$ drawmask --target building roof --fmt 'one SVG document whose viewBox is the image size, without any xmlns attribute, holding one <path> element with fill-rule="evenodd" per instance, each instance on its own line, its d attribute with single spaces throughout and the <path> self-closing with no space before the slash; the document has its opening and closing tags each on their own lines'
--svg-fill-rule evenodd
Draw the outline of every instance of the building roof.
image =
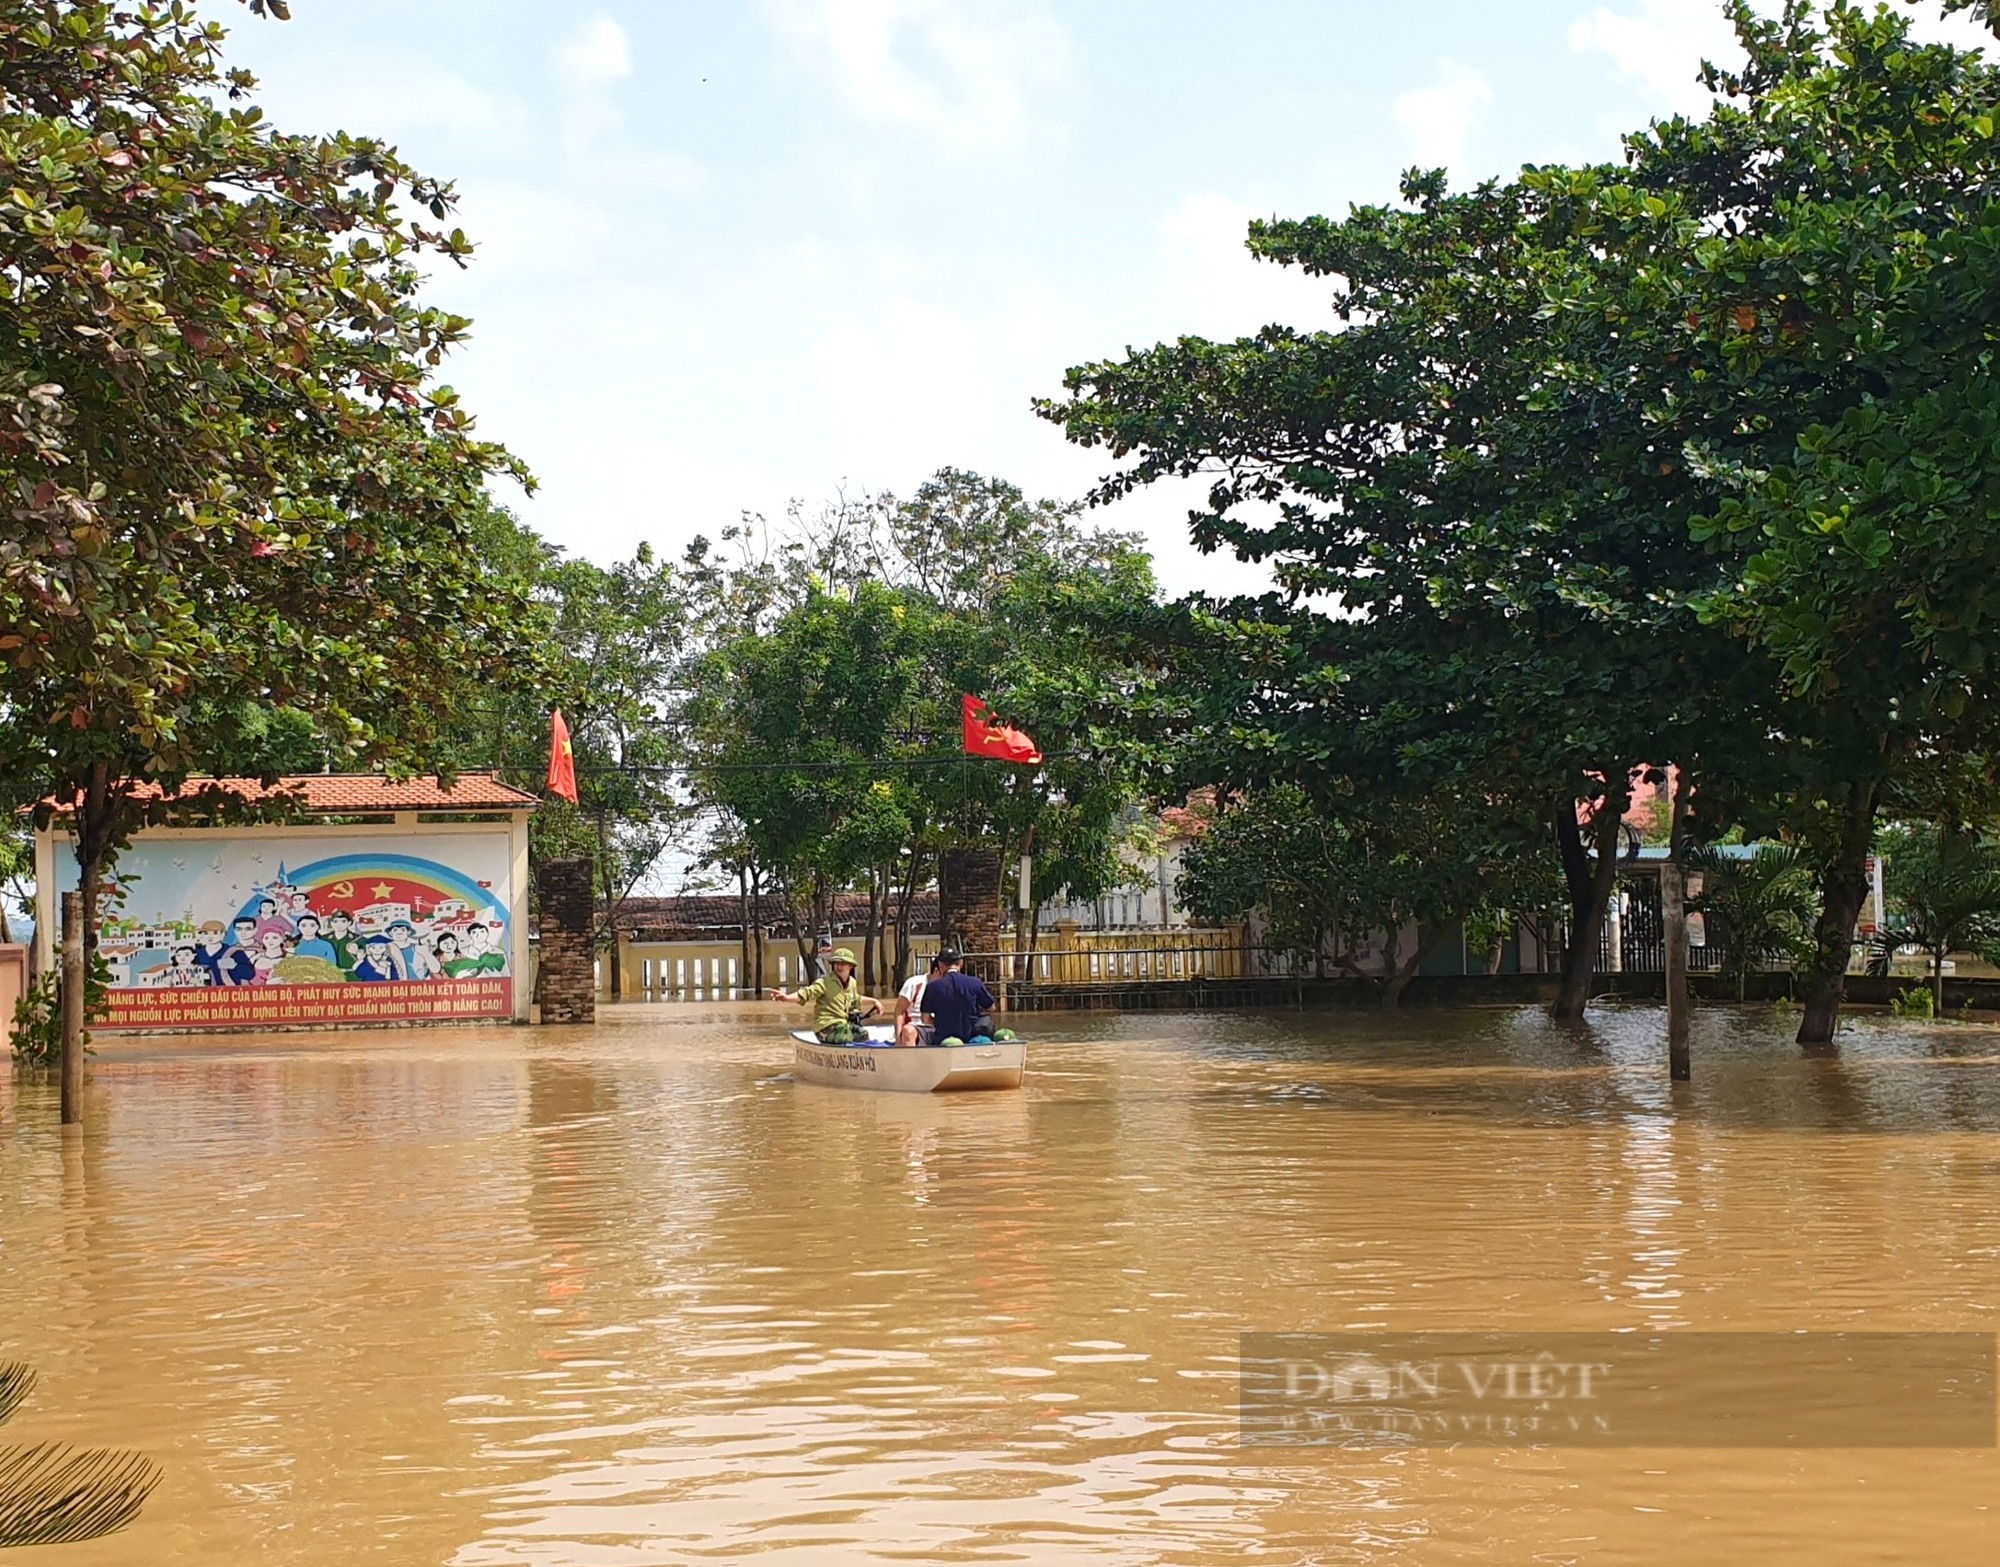
<svg viewBox="0 0 2000 1567">
<path fill-rule="evenodd" d="M 616 922 L 620 929 L 640 940 L 740 939 L 743 907 L 736 894 L 724 894 L 626 898 L 619 906 Z M 859 934 L 865 930 L 870 904 L 865 896 L 845 894 L 834 897 L 830 911 L 834 935 Z M 781 900 L 766 893 L 751 911 L 752 924 L 780 937 L 792 935 L 791 923 Z M 936 932 L 940 908 L 935 892 L 917 893 L 909 912 L 912 933 Z"/>
<path fill-rule="evenodd" d="M 376 814 L 397 811 L 459 812 L 533 810 L 538 803 L 534 796 L 508 786 L 489 773 L 463 773 L 446 789 L 434 776 L 395 781 L 373 774 L 314 774 L 286 776 L 269 785 L 252 778 L 189 778 L 171 797 L 192 802 L 224 792 L 250 803 L 288 803 L 307 815 Z M 166 795 L 157 785 L 140 783 L 131 790 L 134 799 L 159 800 Z"/>
</svg>

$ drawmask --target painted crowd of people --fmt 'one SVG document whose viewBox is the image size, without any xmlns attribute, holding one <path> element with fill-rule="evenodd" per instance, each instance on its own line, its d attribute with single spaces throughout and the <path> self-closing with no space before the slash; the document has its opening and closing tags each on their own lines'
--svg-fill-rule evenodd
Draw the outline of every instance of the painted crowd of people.
<svg viewBox="0 0 2000 1567">
<path fill-rule="evenodd" d="M 506 974 L 508 958 L 498 938 L 502 929 L 479 920 L 422 933 L 410 920 L 396 920 L 380 930 L 361 931 L 348 911 L 336 908 L 323 915 L 309 909 L 282 912 L 273 897 L 260 899 L 256 916 L 241 914 L 227 926 L 214 919 L 200 925 L 194 942 L 175 945 L 168 964 L 141 978 L 141 984 L 171 988 L 232 987 L 278 983 L 431 981 Z"/>
</svg>

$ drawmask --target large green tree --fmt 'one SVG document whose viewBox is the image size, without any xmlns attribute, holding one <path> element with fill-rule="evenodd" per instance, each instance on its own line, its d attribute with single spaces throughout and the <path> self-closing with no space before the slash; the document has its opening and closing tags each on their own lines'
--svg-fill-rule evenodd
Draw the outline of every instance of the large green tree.
<svg viewBox="0 0 2000 1567">
<path fill-rule="evenodd" d="M 1820 867 L 1821 908 L 1801 1040 L 1831 1038 L 1874 818 L 1884 802 L 1977 772 L 1992 748 L 1984 573 L 1966 568 L 1993 548 L 1988 502 L 1994 75 L 1979 57 L 1912 44 L 1898 15 L 1793 3 L 1771 21 L 1731 4 L 1748 68 L 1707 74 L 1718 97 L 1706 118 L 1670 120 L 1628 138 L 1625 164 L 1524 170 L 1518 178 L 1452 196 L 1437 173 L 1408 177 L 1403 208 L 1359 209 L 1344 220 L 1252 225 L 1252 251 L 1330 279 L 1343 329 L 1304 334 L 1277 327 L 1233 345 L 1186 340 L 1070 372 L 1068 399 L 1043 406 L 1078 441 L 1133 459 L 1099 489 L 1103 500 L 1166 475 L 1210 474 L 1209 505 L 1191 519 L 1196 541 L 1272 565 L 1282 597 L 1209 611 L 1206 643 L 1224 642 L 1188 684 L 1214 689 L 1213 671 L 1279 670 L 1242 721 L 1238 770 L 1351 780 L 1360 794 L 1391 756 L 1407 794 L 1470 787 L 1548 797 L 1576 908 L 1562 1011 L 1580 1009 L 1612 867 L 1576 840 L 1576 798 L 1603 797 L 1593 820 L 1611 832 L 1633 764 L 1677 761 L 1695 775 L 1698 830 L 1710 835 L 1733 819 L 1781 820 L 1806 839 Z"/>
<path fill-rule="evenodd" d="M 262 120 L 249 76 L 221 64 L 222 30 L 182 5 L 129 9 L 87 0 L 9 0 L 0 6 L 0 468 L 11 500 L 0 527 L 0 791 L 15 803 L 47 794 L 70 802 L 90 930 L 101 871 L 121 840 L 161 810 L 156 793 L 199 771 L 233 770 L 246 710 L 296 710 L 339 761 L 414 765 L 435 747 L 455 692 L 522 667 L 511 641 L 522 584 L 485 568 L 474 547 L 490 474 L 519 471 L 501 449 L 477 440 L 455 394 L 432 378 L 468 323 L 420 300 L 423 259 L 464 260 L 470 245 L 446 223 L 453 195 L 371 138 L 287 136 Z"/>
<path fill-rule="evenodd" d="M 1451 195 L 1438 174 L 1408 177 L 1403 208 L 1361 208 L 1345 219 L 1252 225 L 1253 252 L 1327 280 L 1343 327 L 1309 334 L 1277 326 L 1233 344 L 1186 339 L 1069 372 L 1069 399 L 1042 406 L 1077 441 L 1132 460 L 1098 489 L 1101 502 L 1167 476 L 1209 475 L 1207 506 L 1190 517 L 1196 543 L 1269 565 L 1281 591 L 1263 601 L 1194 605 L 1164 627 L 1163 656 L 1185 702 L 1178 727 L 1193 755 L 1188 783 L 1294 781 L 1360 828 L 1431 819 L 1450 832 L 1450 801 L 1494 796 L 1553 831 L 1571 891 L 1570 956 L 1559 1012 L 1581 1013 L 1615 869 L 1616 830 L 1635 770 L 1652 761 L 1746 748 L 1756 662 L 1695 614 L 1693 597 L 1723 580 L 1714 557 L 1688 536 L 1700 496 L 1671 440 L 1648 419 L 1643 392 L 1659 373 L 1597 313 L 1557 308 L 1581 287 L 1638 292 L 1644 252 L 1606 251 L 1592 213 L 1611 171 L 1531 172 L 1512 184 Z M 1580 834 L 1580 801 L 1596 826 L 1588 845 Z"/>
<path fill-rule="evenodd" d="M 508 559 L 528 584 L 529 620 L 537 650 L 531 678 L 471 691 L 453 715 L 445 758 L 458 768 L 494 769 L 529 790 L 541 788 L 549 758 L 552 708 L 561 711 L 569 728 L 578 788 L 577 803 L 549 797 L 531 823 L 531 860 L 586 854 L 594 860 L 601 906 L 600 939 L 609 941 L 625 901 L 680 840 L 688 823 L 682 783 L 685 689 L 695 657 L 701 568 L 662 561 L 644 544 L 629 559 L 607 567 L 573 557 L 510 525 L 495 538 L 486 558 L 497 566 Z M 610 989 L 618 997 L 623 977 L 614 965 Z"/>
<path fill-rule="evenodd" d="M 1678 388 L 1692 455 L 1721 479 L 1724 493 L 1694 534 L 1740 564 L 1702 611 L 1780 662 L 1784 689 L 1809 715 L 1798 731 L 1791 813 L 1821 864 L 1821 896 L 1801 1040 L 1831 1039 L 1876 817 L 1971 771 L 1991 790 L 1996 654 L 1988 563 L 2000 550 L 2000 491 L 1995 488 L 2000 389 L 1994 378 L 1995 191 L 2000 188 L 2000 74 L 1979 55 L 1914 42 L 1899 14 L 1791 3 L 1772 21 L 1733 8 L 1749 61 L 1743 72 L 1713 77 L 1724 96 L 1703 124 L 1674 123 L 1632 143 L 1634 181 L 1673 205 L 1688 242 L 1661 279 L 1687 338 Z"/>
<path fill-rule="evenodd" d="M 690 714 L 699 745 L 695 787 L 733 823 L 717 856 L 752 865 L 785 907 L 803 960 L 810 954 L 812 935 L 831 926 L 834 898 L 896 854 L 912 835 L 915 792 L 895 764 L 916 761 L 924 737 L 908 736 L 905 724 L 924 686 L 928 607 L 876 581 L 863 580 L 840 592 L 814 591 L 763 631 L 731 639 L 714 650 L 703 667 Z"/>
<path fill-rule="evenodd" d="M 1033 858 L 1035 901 L 1095 896 L 1132 873 L 1124 850 L 1133 833 L 1138 769 L 1118 715 L 1136 696 L 1137 667 L 1112 655 L 1096 624 L 1150 611 L 1156 598 L 1149 559 L 1130 537 L 1079 526 L 1075 507 L 1028 499 L 1013 484 L 945 468 L 907 497 L 845 498 L 809 517 L 796 512 L 781 529 L 735 530 L 709 560 L 703 633 L 715 650 L 694 683 L 695 793 L 720 819 L 710 859 L 738 875 L 747 895 L 766 888 L 785 900 L 802 941 L 828 919 L 834 897 L 851 890 L 869 898 L 863 967 L 877 979 L 905 971 L 915 898 L 935 882 L 945 850 L 969 846 Z M 1046 760 L 1034 769 L 966 758 L 961 751 L 960 693 L 974 693 L 1038 739 Z M 1033 946 L 1034 919 L 1020 925 L 1023 949 Z"/>
</svg>

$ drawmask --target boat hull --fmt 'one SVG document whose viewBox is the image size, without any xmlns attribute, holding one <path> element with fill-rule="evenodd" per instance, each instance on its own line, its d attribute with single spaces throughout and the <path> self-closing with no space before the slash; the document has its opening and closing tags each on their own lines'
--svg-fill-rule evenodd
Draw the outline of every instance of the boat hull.
<svg viewBox="0 0 2000 1567">
<path fill-rule="evenodd" d="M 919 1094 L 1020 1088 L 1025 1065 L 1025 1042 L 1017 1040 L 949 1047 L 899 1047 L 877 1043 L 841 1046 L 822 1045 L 809 1031 L 792 1033 L 795 1046 L 794 1077 L 799 1081 L 830 1087 L 868 1091 Z"/>
</svg>

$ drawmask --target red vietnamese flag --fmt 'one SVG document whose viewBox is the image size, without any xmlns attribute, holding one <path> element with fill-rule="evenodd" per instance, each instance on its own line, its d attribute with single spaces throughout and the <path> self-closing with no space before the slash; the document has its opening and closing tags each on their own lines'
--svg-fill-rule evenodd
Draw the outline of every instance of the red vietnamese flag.
<svg viewBox="0 0 2000 1567">
<path fill-rule="evenodd" d="M 991 722 L 991 711 L 983 701 L 965 693 L 962 697 L 963 746 L 966 755 L 987 757 L 1022 764 L 1040 764 L 1043 756 L 1031 738 L 1021 730 Z"/>
<path fill-rule="evenodd" d="M 566 722 L 559 709 L 553 711 L 551 726 L 551 752 L 546 785 L 547 792 L 578 804 L 573 748 Z"/>
</svg>

